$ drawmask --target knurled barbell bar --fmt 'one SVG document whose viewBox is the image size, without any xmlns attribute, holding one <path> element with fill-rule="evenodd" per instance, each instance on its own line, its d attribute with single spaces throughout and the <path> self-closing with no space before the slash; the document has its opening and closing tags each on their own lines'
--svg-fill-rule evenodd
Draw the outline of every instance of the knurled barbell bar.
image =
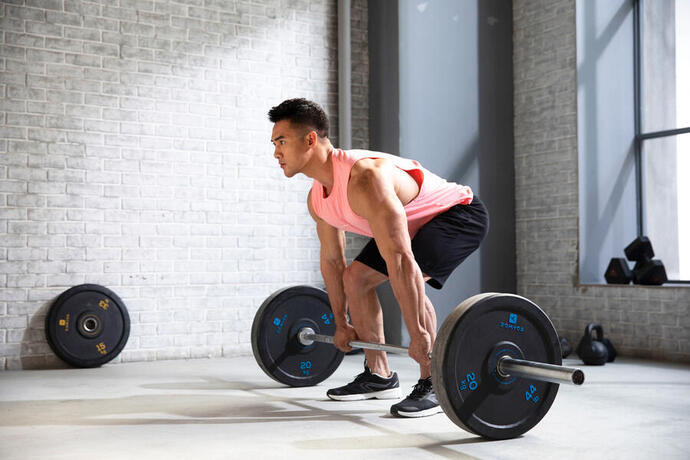
<svg viewBox="0 0 690 460">
<path fill-rule="evenodd" d="M 439 330 L 432 352 L 432 380 L 441 408 L 455 424 L 468 431 L 490 439 L 506 439 L 521 435 L 537 424 L 549 410 L 555 398 L 560 383 L 583 384 L 584 376 L 581 370 L 561 366 L 560 342 L 551 321 L 539 307 L 524 297 L 510 294 L 487 293 L 474 296 L 464 301 L 450 313 Z M 252 328 L 252 348 L 258 364 L 271 378 L 291 386 L 308 386 L 317 384 L 329 377 L 338 367 L 344 356 L 332 343 L 335 326 L 326 291 L 308 286 L 296 286 L 277 291 L 268 298 L 257 311 Z M 407 354 L 406 347 L 355 341 L 350 346 Z"/>
</svg>

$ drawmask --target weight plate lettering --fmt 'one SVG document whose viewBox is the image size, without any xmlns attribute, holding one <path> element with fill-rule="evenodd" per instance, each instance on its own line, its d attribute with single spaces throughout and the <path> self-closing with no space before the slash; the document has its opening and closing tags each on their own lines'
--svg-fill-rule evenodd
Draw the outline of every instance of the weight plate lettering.
<svg viewBox="0 0 690 460">
<path fill-rule="evenodd" d="M 296 336 L 302 327 L 310 327 L 318 334 L 335 335 L 335 325 L 327 294 L 324 290 L 308 286 L 295 286 L 279 290 L 268 297 L 256 313 L 252 327 L 252 348 L 256 361 L 265 373 L 276 381 L 292 386 L 310 386 L 315 385 L 326 379 L 335 371 L 342 361 L 344 354 L 331 344 L 315 342 L 308 346 L 302 346 Z"/>
<path fill-rule="evenodd" d="M 515 295 L 490 293 L 477 295 L 462 302 L 449 316 L 440 329 L 433 349 L 432 372 L 433 385 L 442 408 L 452 421 L 465 430 L 490 439 L 505 439 L 517 437 L 535 426 L 548 411 L 556 395 L 559 385 L 520 377 L 503 377 L 495 371 L 495 362 L 503 356 L 561 365 L 561 356 L 558 336 L 550 320 L 539 307 L 527 299 Z"/>
<path fill-rule="evenodd" d="M 54 301 L 47 314 L 45 327 L 47 340 L 55 354 L 66 362 L 77 367 L 97 367 L 114 359 L 125 346 L 129 336 L 130 324 L 129 316 L 123 301 L 111 290 L 102 286 L 93 284 L 84 284 L 70 288 L 64 292 Z"/>
</svg>

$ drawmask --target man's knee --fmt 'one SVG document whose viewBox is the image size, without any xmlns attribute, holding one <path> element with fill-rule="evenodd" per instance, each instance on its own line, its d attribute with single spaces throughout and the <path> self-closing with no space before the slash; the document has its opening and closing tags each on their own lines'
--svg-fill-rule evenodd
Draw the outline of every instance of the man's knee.
<svg viewBox="0 0 690 460">
<path fill-rule="evenodd" d="M 357 296 L 369 292 L 386 279 L 384 275 L 362 263 L 354 262 L 345 269 L 343 276 L 344 289 L 347 296 Z"/>
</svg>

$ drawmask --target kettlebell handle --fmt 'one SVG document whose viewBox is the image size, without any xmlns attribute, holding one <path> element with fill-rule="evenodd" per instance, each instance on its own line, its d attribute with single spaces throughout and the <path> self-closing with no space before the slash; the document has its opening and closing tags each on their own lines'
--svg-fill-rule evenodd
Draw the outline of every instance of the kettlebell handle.
<svg viewBox="0 0 690 460">
<path fill-rule="evenodd" d="M 593 338 L 593 333 L 596 332 L 597 334 L 597 338 L 593 340 L 602 341 L 604 337 L 603 328 L 599 323 L 591 323 L 589 324 L 588 324 L 585 331 L 585 335 L 591 338 Z"/>
</svg>

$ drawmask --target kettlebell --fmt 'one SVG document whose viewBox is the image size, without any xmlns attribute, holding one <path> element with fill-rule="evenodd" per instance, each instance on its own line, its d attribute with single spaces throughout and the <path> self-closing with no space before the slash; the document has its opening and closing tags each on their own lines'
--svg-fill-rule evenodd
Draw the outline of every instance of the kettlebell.
<svg viewBox="0 0 690 460">
<path fill-rule="evenodd" d="M 605 346 L 607 349 L 608 353 L 608 357 L 607 362 L 613 362 L 617 356 L 617 352 L 615 348 L 611 342 L 608 338 L 603 338 L 602 342 Z"/>
<path fill-rule="evenodd" d="M 562 359 L 564 359 L 568 357 L 572 352 L 573 351 L 571 343 L 568 341 L 566 337 L 559 337 L 561 352 Z"/>
<path fill-rule="evenodd" d="M 608 350 L 602 341 L 603 337 L 603 329 L 601 325 L 597 323 L 589 323 L 586 328 L 584 334 L 577 347 L 577 353 L 584 363 L 588 365 L 604 365 L 608 359 Z M 594 337 L 596 331 L 596 340 Z"/>
</svg>

